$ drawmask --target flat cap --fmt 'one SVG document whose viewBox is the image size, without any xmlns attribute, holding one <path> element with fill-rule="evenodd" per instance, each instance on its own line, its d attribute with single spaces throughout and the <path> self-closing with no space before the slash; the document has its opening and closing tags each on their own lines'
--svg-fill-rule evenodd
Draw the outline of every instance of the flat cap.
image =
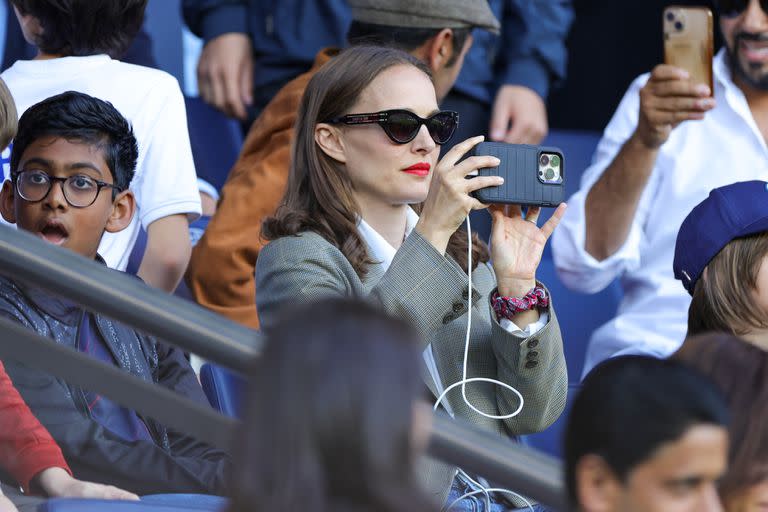
<svg viewBox="0 0 768 512">
<path fill-rule="evenodd" d="M 487 0 L 349 0 L 348 2 L 352 9 L 353 19 L 360 22 L 387 26 L 413 28 L 482 28 L 495 33 L 499 32 L 500 24 L 489 7 Z"/>
</svg>

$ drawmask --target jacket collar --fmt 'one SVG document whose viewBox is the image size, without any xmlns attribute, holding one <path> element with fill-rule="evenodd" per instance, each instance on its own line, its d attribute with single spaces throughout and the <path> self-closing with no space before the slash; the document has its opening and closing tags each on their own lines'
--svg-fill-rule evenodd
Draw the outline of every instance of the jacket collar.
<svg viewBox="0 0 768 512">
<path fill-rule="evenodd" d="M 35 285 L 19 281 L 15 281 L 16 286 L 20 289 L 33 304 L 36 308 L 60 322 L 65 324 L 74 325 L 79 321 L 83 311 L 82 306 L 66 298 L 57 295 Z M 106 266 L 105 260 L 97 253 L 95 261 Z"/>
</svg>

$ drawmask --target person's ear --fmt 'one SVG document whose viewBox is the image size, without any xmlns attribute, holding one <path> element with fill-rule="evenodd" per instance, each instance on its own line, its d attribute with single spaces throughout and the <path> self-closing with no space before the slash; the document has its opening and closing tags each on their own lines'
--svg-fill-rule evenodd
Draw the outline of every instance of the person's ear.
<svg viewBox="0 0 768 512">
<path fill-rule="evenodd" d="M 577 463 L 575 469 L 575 481 L 578 504 L 576 508 L 584 512 L 610 512 L 618 510 L 621 502 L 622 484 L 603 458 L 598 455 L 589 454 L 582 457 Z"/>
<path fill-rule="evenodd" d="M 15 206 L 15 192 L 13 184 L 10 180 L 6 180 L 3 184 L 0 193 L 0 213 L 5 221 L 14 224 L 16 223 Z"/>
<path fill-rule="evenodd" d="M 346 163 L 346 154 L 341 131 L 336 127 L 326 123 L 318 123 L 315 128 L 314 134 L 315 142 L 325 154 L 341 163 Z"/>
<path fill-rule="evenodd" d="M 449 28 L 444 28 L 434 36 L 426 43 L 424 59 L 433 73 L 437 73 L 446 67 L 452 60 L 455 51 L 460 51 L 460 48 L 455 49 L 455 40 L 453 30 Z"/>
<path fill-rule="evenodd" d="M 112 204 L 112 208 L 105 229 L 107 232 L 114 233 L 121 231 L 128 227 L 135 213 L 136 207 L 135 197 L 129 189 L 118 194 Z"/>
</svg>

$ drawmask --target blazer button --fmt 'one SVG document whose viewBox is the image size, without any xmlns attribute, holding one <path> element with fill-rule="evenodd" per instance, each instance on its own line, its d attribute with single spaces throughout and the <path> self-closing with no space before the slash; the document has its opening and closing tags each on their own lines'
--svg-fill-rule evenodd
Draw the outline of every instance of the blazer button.
<svg viewBox="0 0 768 512">
<path fill-rule="evenodd" d="M 538 346 L 539 342 L 539 340 L 537 339 L 532 339 L 527 342 L 527 347 L 530 349 L 536 348 Z"/>
<path fill-rule="evenodd" d="M 468 288 L 464 288 L 464 289 L 462 292 L 462 297 L 464 300 L 468 300 L 469 298 L 469 292 Z"/>
<path fill-rule="evenodd" d="M 530 369 L 531 369 L 537 366 L 538 364 L 539 363 L 535 360 L 530 360 L 526 362 L 525 367 L 525 368 Z"/>
<path fill-rule="evenodd" d="M 465 308 L 465 305 L 462 303 L 455 303 L 453 306 L 453 311 L 456 313 L 462 312 Z"/>
<path fill-rule="evenodd" d="M 532 351 L 527 354 L 526 358 L 530 360 L 534 359 L 540 354 L 536 351 Z"/>
<path fill-rule="evenodd" d="M 452 321 L 454 317 L 450 314 L 446 314 L 443 319 L 443 324 L 447 324 Z"/>
</svg>

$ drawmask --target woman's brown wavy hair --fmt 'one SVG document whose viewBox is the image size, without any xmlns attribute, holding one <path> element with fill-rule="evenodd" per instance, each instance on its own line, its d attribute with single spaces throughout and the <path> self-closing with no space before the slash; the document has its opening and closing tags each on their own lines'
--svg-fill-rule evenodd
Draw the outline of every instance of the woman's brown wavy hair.
<svg viewBox="0 0 768 512">
<path fill-rule="evenodd" d="M 396 65 L 412 65 L 431 78 L 431 73 L 424 63 L 407 53 L 395 49 L 367 46 L 356 46 L 341 52 L 312 77 L 303 95 L 298 114 L 287 190 L 274 216 L 265 219 L 262 229 L 262 237 L 268 241 L 309 231 L 316 232 L 341 251 L 361 278 L 366 274 L 368 265 L 372 263 L 365 244 L 356 227 L 360 210 L 354 198 L 351 180 L 343 165 L 325 154 L 315 142 L 315 127 L 319 123 L 332 118 L 348 114 L 366 87 L 382 72 Z M 451 238 L 446 253 L 467 271 L 467 236 L 463 230 L 458 230 Z M 489 261 L 488 247 L 474 235 L 473 240 L 473 270 L 479 262 Z M 418 212 L 421 205 L 414 205 Z"/>
</svg>

